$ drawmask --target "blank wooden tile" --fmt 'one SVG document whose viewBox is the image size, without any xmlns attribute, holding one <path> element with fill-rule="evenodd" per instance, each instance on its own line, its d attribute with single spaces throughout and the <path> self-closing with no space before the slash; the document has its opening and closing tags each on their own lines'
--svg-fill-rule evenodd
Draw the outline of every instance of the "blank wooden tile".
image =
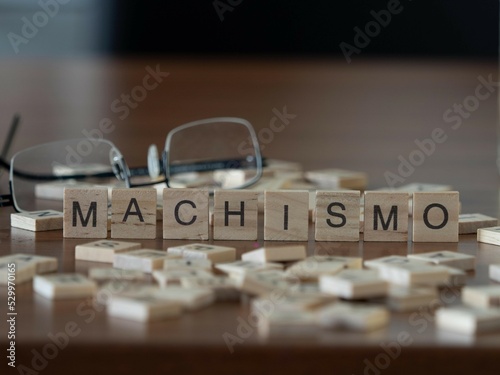
<svg viewBox="0 0 500 375">
<path fill-rule="evenodd" d="M 141 249 L 120 253 L 115 254 L 112 267 L 120 269 L 137 270 L 148 273 L 152 273 L 154 270 L 163 269 L 165 259 L 170 259 L 177 258 L 181 255 L 171 254 L 164 251 L 149 249 Z"/>
<path fill-rule="evenodd" d="M 43 210 L 39 211 L 16 213 L 11 213 L 11 226 L 17 228 L 38 232 L 43 231 L 59 230 L 63 229 L 63 213 L 55 210 Z"/>
<path fill-rule="evenodd" d="M 259 249 L 254 250 L 244 253 L 241 258 L 244 261 L 250 261 L 263 263 L 266 262 L 285 262 L 298 260 L 305 259 L 306 255 L 306 249 L 304 245 L 289 245 L 285 246 L 266 246 Z"/>
<path fill-rule="evenodd" d="M 121 318 L 141 322 L 156 321 L 179 317 L 182 312 L 182 304 L 178 302 L 161 299 L 152 294 L 137 293 L 124 296 L 116 296 L 107 304 L 107 313 L 110 317 Z"/>
<path fill-rule="evenodd" d="M 36 275 L 33 280 L 33 288 L 35 292 L 49 299 L 68 299 L 77 298 L 92 297 L 97 290 L 97 286 L 94 282 L 79 274 L 73 273 L 65 273 L 67 274 Z"/>
<path fill-rule="evenodd" d="M 462 293 L 462 300 L 464 304 L 474 307 L 481 308 L 500 308 L 500 285 L 483 285 L 479 286 L 467 286 L 463 288 Z"/>
<path fill-rule="evenodd" d="M 413 195 L 413 242 L 458 242 L 459 236 L 458 232 L 459 200 L 459 192 L 415 192 Z"/>
<path fill-rule="evenodd" d="M 110 240 L 101 240 L 83 244 L 75 246 L 75 260 L 81 260 L 98 262 L 113 263 L 115 254 L 140 249 L 142 245 L 139 243 Z"/>
<path fill-rule="evenodd" d="M 494 227 L 477 229 L 477 241 L 483 243 L 491 244 L 493 245 L 500 246 L 500 226 L 499 226 Z"/>
<path fill-rule="evenodd" d="M 265 263 L 261 262 L 248 261 L 244 260 L 240 260 L 235 262 L 219 264 L 214 267 L 217 269 L 228 274 L 243 274 L 249 272 L 261 271 L 266 270 L 283 270 L 284 267 L 283 264 L 270 262 Z"/>
<path fill-rule="evenodd" d="M 308 241 L 309 191 L 265 191 L 265 197 L 264 220 L 264 240 L 293 241 Z"/>
<path fill-rule="evenodd" d="M 186 258 L 201 258 L 208 259 L 214 263 L 221 263 L 232 262 L 236 260 L 236 249 L 232 247 L 220 246 L 205 244 L 198 244 L 194 244 L 182 245 L 170 247 L 167 249 L 168 253 L 175 254 L 179 254 Z"/>
<path fill-rule="evenodd" d="M 464 306 L 455 306 L 453 307 L 444 307 L 437 310 L 435 314 L 435 320 L 437 328 L 441 330 L 462 334 L 472 335 L 483 332 L 496 331 L 500 329 L 500 309 L 481 309 Z"/>
<path fill-rule="evenodd" d="M 366 187 L 368 179 L 366 173 L 339 169 L 325 169 L 321 170 L 308 171 L 304 175 L 307 180 L 312 182 L 321 189 L 334 189 L 343 188 L 357 190 L 364 190 Z"/>
<path fill-rule="evenodd" d="M 209 191 L 201 189 L 164 189 L 163 194 L 163 239 L 209 240 Z"/>
<path fill-rule="evenodd" d="M 112 213 L 111 238 L 125 238 L 152 239 L 156 238 L 156 217 L 157 193 L 155 189 L 113 189 L 112 194 Z"/>
<path fill-rule="evenodd" d="M 473 234 L 477 233 L 477 230 L 481 228 L 486 228 L 493 227 L 498 225 L 498 219 L 485 215 L 478 213 L 471 214 L 459 214 L 459 234 Z"/>
<path fill-rule="evenodd" d="M 99 281 L 110 280 L 128 280 L 133 281 L 140 280 L 144 280 L 147 276 L 141 271 L 110 268 L 91 268 L 88 272 L 89 278 L 95 280 Z"/>
<path fill-rule="evenodd" d="M 0 257 L 0 285 L 8 285 L 9 281 L 15 285 L 23 283 L 32 280 L 36 273 L 36 263 L 32 262 L 25 262 L 19 259 L 14 259 L 12 254 L 7 256 Z M 12 266 L 15 264 L 15 267 Z"/>
<path fill-rule="evenodd" d="M 413 254 L 408 255 L 408 258 L 441 265 L 444 265 L 464 270 L 475 270 L 476 257 L 466 254 L 455 252 L 443 250 L 444 251 L 438 251 L 425 253 Z"/>
<path fill-rule="evenodd" d="M 68 238 L 107 238 L 108 203 L 108 192 L 107 188 L 91 188 L 87 189 L 69 188 L 64 189 L 64 210 L 63 237 Z"/>
<path fill-rule="evenodd" d="M 386 327 L 389 323 L 390 319 L 390 315 L 388 311 L 385 307 L 365 304 L 358 304 L 343 302 L 332 303 L 319 309 L 317 313 L 317 321 L 320 326 L 326 328 L 334 328 L 352 331 L 368 332 Z"/>
<path fill-rule="evenodd" d="M 360 191 L 342 191 L 338 192 L 330 191 L 316 191 L 316 198 L 315 221 L 315 241 L 359 241 L 359 236 L 360 196 Z"/>
<path fill-rule="evenodd" d="M 321 291 L 332 294 L 339 297 L 347 299 L 354 299 L 378 297 L 387 295 L 389 284 L 379 276 L 377 270 L 346 269 L 334 275 L 321 275 L 319 278 L 319 283 Z"/>
<path fill-rule="evenodd" d="M 490 264 L 489 267 L 489 277 L 490 279 L 495 281 L 500 282 L 500 264 Z"/>
<path fill-rule="evenodd" d="M 213 231 L 214 240 L 257 240 L 258 226 L 258 199 L 259 193 L 251 190 L 216 190 L 214 194 L 214 233 Z"/>
<path fill-rule="evenodd" d="M 408 194 L 403 192 L 402 193 L 394 192 L 382 192 L 371 191 L 365 192 L 364 199 L 364 241 L 406 242 L 408 238 Z"/>
</svg>

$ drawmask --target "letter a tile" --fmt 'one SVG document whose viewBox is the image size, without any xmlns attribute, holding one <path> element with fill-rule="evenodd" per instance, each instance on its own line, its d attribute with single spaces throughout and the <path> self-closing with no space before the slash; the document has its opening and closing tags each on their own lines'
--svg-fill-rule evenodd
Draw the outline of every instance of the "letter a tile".
<svg viewBox="0 0 500 375">
<path fill-rule="evenodd" d="M 155 189 L 113 189 L 112 194 L 112 212 L 111 235 L 112 238 L 156 239 L 156 211 L 157 193 Z"/>
</svg>

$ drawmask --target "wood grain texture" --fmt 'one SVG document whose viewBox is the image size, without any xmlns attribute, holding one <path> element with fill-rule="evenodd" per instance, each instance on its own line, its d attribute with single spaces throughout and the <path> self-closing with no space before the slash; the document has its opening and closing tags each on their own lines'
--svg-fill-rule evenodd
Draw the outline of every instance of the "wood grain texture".
<svg viewBox="0 0 500 375">
<path fill-rule="evenodd" d="M 459 192 L 415 192 L 413 195 L 413 242 L 458 242 L 459 236 Z"/>
<path fill-rule="evenodd" d="M 365 192 L 364 199 L 364 241 L 406 242 L 408 238 L 408 194 L 404 192 L 400 193 L 394 192 L 382 192 L 371 191 Z"/>
<path fill-rule="evenodd" d="M 155 189 L 112 189 L 112 207 L 111 238 L 153 239 L 156 238 L 156 221 L 157 211 L 156 207 L 157 197 L 157 193 Z"/>
<path fill-rule="evenodd" d="M 264 224 L 264 239 L 267 241 L 307 241 L 308 237 L 309 209 L 309 191 L 265 191 Z"/>
<path fill-rule="evenodd" d="M 380 59 L 347 64 L 342 60 L 166 58 L 121 60 L 19 60 L 12 58 L 0 62 L 5 74 L 0 75 L 0 112 L 3 124 L 9 123 L 13 109 L 26 102 L 35 104 L 22 107 L 23 124 L 12 148 L 12 152 L 56 139 L 82 137 L 82 129 L 94 130 L 105 117 L 117 128 L 107 136 L 120 148 L 131 166 L 144 165 L 145 152 L 152 142 L 161 143 L 170 128 L 193 120 L 229 113 L 248 119 L 258 131 L 269 127 L 272 107 L 281 110 L 286 103 L 288 112 L 298 114 L 281 133 L 276 133 L 272 142 L 264 145 L 265 157 L 297 160 L 305 170 L 336 167 L 369 172 L 369 188 L 387 186 L 385 171 L 397 173 L 400 155 L 406 158 L 415 147 L 413 140 L 429 137 L 437 125 L 450 137 L 402 184 L 415 181 L 449 184 L 461 193 L 463 212 L 480 212 L 497 218 L 499 206 L 497 158 L 497 102 L 493 95 L 456 130 L 440 119 L 444 111 L 473 93 L 480 76 L 497 81 L 498 62 L 410 60 L 389 61 Z M 236 335 L 240 322 L 250 315 L 248 306 L 238 303 L 218 303 L 192 314 L 146 325 L 107 316 L 105 312 L 96 310 L 83 299 L 52 303 L 33 295 L 31 283 L 19 285 L 17 304 L 22 318 L 17 323 L 17 363 L 32 368 L 33 350 L 41 354 L 50 342 L 49 333 L 70 332 L 71 322 L 81 331 L 40 373 L 84 375 L 97 371 L 107 374 L 169 373 L 203 374 L 207 373 L 253 375 L 257 373 L 315 374 L 331 372 L 348 374 L 415 375 L 431 373 L 462 375 L 498 375 L 499 332 L 467 338 L 446 335 L 422 314 L 415 325 L 409 324 L 410 313 L 392 313 L 388 328 L 370 334 L 339 332 L 326 329 L 310 334 L 292 335 L 286 332 L 263 338 L 254 331 L 230 352 L 221 337 L 226 332 Z M 18 252 L 55 256 L 59 261 L 59 271 L 86 274 L 93 263 L 74 261 L 74 247 L 89 240 L 62 238 L 62 231 L 32 232 L 10 227 L 10 208 L 0 208 L 0 255 Z M 324 254 L 362 257 L 366 260 L 389 255 L 444 250 L 440 243 L 371 242 L 331 243 L 308 241 L 307 255 Z M 173 72 L 123 121 L 109 111 L 109 104 L 143 80 L 145 65 Z M 467 274 L 467 285 L 488 284 L 488 264 L 499 263 L 498 246 L 476 242 L 476 235 L 460 235 L 460 243 L 446 244 L 446 249 L 477 256 L 476 272 Z M 385 352 L 380 345 L 398 341 L 403 343 L 401 354 L 384 369 L 373 368 Z M 257 247 L 254 241 L 216 241 L 219 245 L 237 247 L 237 257 L 264 244 L 261 225 Z M 144 247 L 162 249 L 190 241 L 157 239 L 140 240 Z M 459 302 L 453 293 L 440 292 L 439 296 Z M 68 98 L 78 98 L 81 105 L 67 107 Z M 0 178 L 5 193 L 9 182 L 5 172 Z M 309 225 L 309 240 L 314 237 L 314 227 Z M 1 303 L 0 312 L 5 316 L 7 304 Z M 237 8 L 229 17 L 244 9 Z"/>
<path fill-rule="evenodd" d="M 163 194 L 163 239 L 208 240 L 209 236 L 209 192 L 201 189 L 164 189 Z"/>
<path fill-rule="evenodd" d="M 43 231 L 58 230 L 63 229 L 63 220 L 64 216 L 62 212 L 51 210 L 26 212 L 11 214 L 11 226 L 36 232 Z"/>
<path fill-rule="evenodd" d="M 259 193 L 254 191 L 246 190 L 217 190 L 214 194 L 214 225 L 213 236 L 214 240 L 257 240 L 258 236 L 258 201 Z"/>
<path fill-rule="evenodd" d="M 360 225 L 360 191 L 316 191 L 316 197 L 315 220 L 315 237 L 316 241 L 359 241 Z"/>
<path fill-rule="evenodd" d="M 63 235 L 66 238 L 107 238 L 108 205 L 108 192 L 107 188 L 91 188 L 87 189 L 73 188 L 66 188 L 64 191 L 64 212 Z"/>
</svg>

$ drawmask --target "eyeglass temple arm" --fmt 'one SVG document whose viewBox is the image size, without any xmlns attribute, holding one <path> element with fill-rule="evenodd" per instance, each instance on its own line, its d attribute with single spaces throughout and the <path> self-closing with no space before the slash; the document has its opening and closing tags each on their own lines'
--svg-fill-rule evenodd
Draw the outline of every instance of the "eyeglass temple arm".
<svg viewBox="0 0 500 375">
<path fill-rule="evenodd" d="M 0 154 L 0 157 L 3 159 L 7 158 L 8 153 L 11 146 L 12 145 L 15 134 L 20 123 L 20 119 L 21 119 L 19 114 L 15 114 L 12 120 L 7 137 L 2 148 L 2 150 Z"/>
<path fill-rule="evenodd" d="M 250 166 L 245 159 L 231 159 L 229 160 L 225 160 L 195 163 L 174 165 L 170 167 L 170 175 L 181 173 L 211 171 L 223 169 L 242 169 L 250 167 Z M 60 175 L 38 174 L 34 174 L 23 172 L 19 170 L 13 170 L 14 176 L 32 180 L 51 181 L 90 178 L 106 178 L 115 177 L 114 172 L 103 172 L 91 174 Z M 131 168 L 130 171 L 131 176 L 145 176 L 149 174 L 147 167 L 139 167 L 137 168 Z M 0 157 L 0 166 L 6 169 L 10 169 L 10 164 Z M 267 166 L 266 159 L 262 157 L 262 166 Z"/>
<path fill-rule="evenodd" d="M 230 159 L 226 160 L 220 160 L 205 162 L 200 162 L 187 164 L 171 165 L 170 168 L 170 175 L 182 173 L 193 172 L 198 172 L 211 171 L 225 169 L 244 169 L 253 167 L 253 163 L 248 162 L 246 159 Z M 267 165 L 264 158 L 262 158 L 262 167 Z"/>
</svg>

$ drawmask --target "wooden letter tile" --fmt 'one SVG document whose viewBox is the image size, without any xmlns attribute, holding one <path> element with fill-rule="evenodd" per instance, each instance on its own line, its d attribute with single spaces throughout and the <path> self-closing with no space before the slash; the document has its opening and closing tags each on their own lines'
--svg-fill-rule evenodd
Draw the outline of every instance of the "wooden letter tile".
<svg viewBox="0 0 500 375">
<path fill-rule="evenodd" d="M 163 239 L 209 240 L 209 191 L 200 189 L 164 189 L 163 194 Z"/>
<path fill-rule="evenodd" d="M 319 278 L 319 283 L 321 291 L 332 294 L 339 297 L 347 299 L 354 299 L 378 297 L 387 295 L 389 286 L 388 282 L 379 277 L 377 270 L 348 269 L 334 275 L 321 275 Z"/>
<path fill-rule="evenodd" d="M 381 306 L 352 303 L 340 302 L 338 303 L 333 303 L 319 309 L 318 314 L 319 323 L 322 327 L 329 328 L 338 328 L 346 330 L 366 332 L 379 329 L 388 325 L 390 320 L 390 315 L 386 308 Z"/>
<path fill-rule="evenodd" d="M 17 253 L 19 254 L 13 254 L 6 257 L 0 258 L 0 262 L 4 259 L 14 261 L 17 263 L 31 263 L 35 264 L 35 272 L 38 274 L 42 274 L 57 271 L 58 267 L 58 262 L 57 258 L 53 257 L 36 255 Z"/>
<path fill-rule="evenodd" d="M 316 191 L 316 198 L 315 221 L 315 241 L 359 241 L 360 196 L 360 191 L 342 191 L 338 192 L 330 191 Z"/>
<path fill-rule="evenodd" d="M 490 264 L 489 267 L 489 278 L 497 282 L 500 282 L 500 264 Z"/>
<path fill-rule="evenodd" d="M 408 238 L 408 194 L 404 192 L 382 192 L 371 191 L 365 192 L 364 201 L 364 241 L 406 242 Z"/>
<path fill-rule="evenodd" d="M 107 238 L 108 203 L 108 192 L 107 188 L 94 188 L 90 189 L 66 188 L 64 191 L 64 212 L 63 237 L 68 238 Z"/>
<path fill-rule="evenodd" d="M 135 250 L 141 248 L 141 244 L 137 243 L 107 240 L 101 240 L 93 242 L 75 246 L 75 260 L 81 260 L 98 262 L 113 263 L 115 254 L 117 253 Z"/>
<path fill-rule="evenodd" d="M 211 260 L 214 263 L 219 263 L 234 262 L 236 259 L 236 249 L 232 247 L 228 247 L 205 244 L 190 244 L 184 245 L 169 247 L 167 250 L 169 254 L 179 254 L 186 258 L 202 258 Z"/>
<path fill-rule="evenodd" d="M 217 190 L 214 194 L 214 240 L 257 240 L 258 226 L 257 228 L 258 212 L 258 192 L 247 190 Z"/>
<path fill-rule="evenodd" d="M 315 184 L 320 188 L 325 189 L 341 189 L 339 188 L 349 189 L 364 190 L 366 187 L 368 178 L 366 173 L 362 172 L 352 171 L 337 169 L 326 169 L 311 171 L 305 173 L 305 178 Z"/>
<path fill-rule="evenodd" d="M 131 270 L 137 270 L 148 273 L 152 273 L 153 270 L 162 269 L 164 266 L 164 261 L 167 259 L 177 258 L 181 255 L 171 254 L 163 251 L 148 249 L 141 249 L 128 252 L 115 254 L 113 265 L 114 268 Z"/>
<path fill-rule="evenodd" d="M 145 280 L 146 276 L 143 272 L 135 270 L 129 270 L 110 268 L 91 268 L 88 272 L 89 278 L 95 280 L 101 281 L 110 280 L 127 280 L 131 281 L 140 280 Z"/>
<path fill-rule="evenodd" d="M 457 268 L 463 270 L 475 270 L 475 257 L 470 255 L 449 251 L 444 250 L 442 251 L 431 252 L 427 253 L 413 254 L 408 255 L 408 258 L 441 265 L 445 265 L 451 267 Z"/>
<path fill-rule="evenodd" d="M 16 213 L 11 213 L 11 226 L 17 228 L 38 232 L 39 231 L 59 230 L 63 228 L 63 213 L 58 211 L 50 210 L 42 210 L 44 211 L 39 211 Z"/>
<path fill-rule="evenodd" d="M 150 239 L 156 238 L 156 213 L 157 193 L 155 189 L 113 189 L 112 194 L 112 211 L 111 238 L 127 238 Z"/>
<path fill-rule="evenodd" d="M 114 317 L 142 322 L 163 320 L 165 319 L 179 317 L 182 312 L 182 305 L 178 302 L 165 300 L 157 297 L 152 293 L 136 293 L 127 295 L 114 297 L 108 304 L 107 309 L 108 316 Z"/>
<path fill-rule="evenodd" d="M 437 328 L 440 330 L 448 331 L 461 334 L 473 335 L 477 333 L 500 329 L 500 309 L 480 309 L 462 306 L 440 308 L 436 311 L 435 318 Z"/>
<path fill-rule="evenodd" d="M 459 226 L 458 222 L 459 212 L 459 192 L 415 192 L 413 195 L 413 242 L 458 242 L 459 235 L 458 232 Z"/>
<path fill-rule="evenodd" d="M 265 197 L 264 220 L 264 240 L 293 241 L 308 241 L 309 191 L 265 191 Z"/>
<path fill-rule="evenodd" d="M 13 254 L 15 255 L 11 255 L 0 257 L 0 285 L 8 285 L 8 281 L 15 282 L 17 285 L 30 280 L 35 276 L 36 272 L 36 263 L 32 262 L 26 262 L 21 259 L 17 258 L 17 254 Z M 12 274 L 16 273 L 15 274 L 15 280 L 12 279 Z M 11 276 L 9 281 L 9 275 Z"/>
<path fill-rule="evenodd" d="M 81 275 L 76 273 L 74 274 L 55 274 L 43 276 L 38 275 L 34 277 L 33 284 L 33 288 L 35 292 L 49 299 L 67 299 L 89 297 L 93 296 L 97 289 L 97 285 L 92 281 Z"/>
<path fill-rule="evenodd" d="M 305 246 L 301 245 L 289 245 L 287 246 L 266 246 L 259 249 L 254 250 L 244 253 L 241 258 L 244 261 L 261 262 L 259 263 L 270 262 L 285 262 L 292 261 L 301 260 L 306 258 L 306 250 Z"/>
<path fill-rule="evenodd" d="M 467 286 L 463 288 L 462 293 L 462 301 L 467 305 L 474 307 L 487 309 L 488 308 L 500 308 L 500 285 L 483 285 L 481 286 Z"/>
<path fill-rule="evenodd" d="M 495 227 L 477 229 L 477 241 L 479 242 L 500 246 L 500 226 Z"/>
<path fill-rule="evenodd" d="M 483 228 L 493 227 L 498 225 L 498 219 L 491 217 L 478 213 L 472 214 L 459 214 L 459 234 L 476 234 L 478 229 Z"/>
</svg>

